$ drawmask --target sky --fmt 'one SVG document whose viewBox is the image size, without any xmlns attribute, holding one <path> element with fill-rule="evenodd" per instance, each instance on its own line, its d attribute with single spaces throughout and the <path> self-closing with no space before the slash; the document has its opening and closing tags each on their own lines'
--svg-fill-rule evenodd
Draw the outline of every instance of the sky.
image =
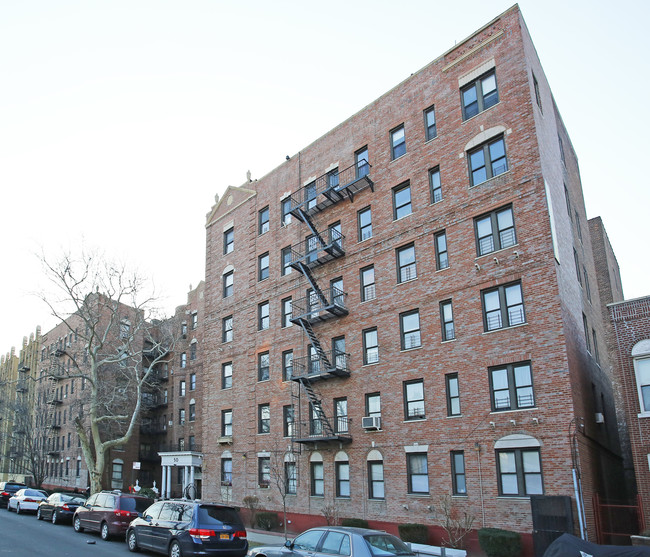
<svg viewBox="0 0 650 557">
<path fill-rule="evenodd" d="M 187 290 L 203 279 L 205 267 L 205 216 L 228 185 L 242 186 L 250 169 L 253 179 L 263 176 L 285 160 L 512 6 L 512 1 L 368 0 L 238 0 L 0 0 L 0 354 L 6 354 L 41 324 L 44 333 L 56 324 L 43 303 L 33 294 L 47 288 L 38 254 L 54 258 L 64 251 L 96 249 L 110 259 L 123 260 L 154 280 L 162 308 L 169 314 L 186 300 Z M 645 164 L 649 146 L 650 110 L 642 100 L 650 89 L 647 34 L 650 4 L 644 1 L 522 0 L 519 4 L 579 160 L 588 218 L 601 215 L 620 264 L 625 298 L 649 295 L 648 218 L 650 191 Z"/>
</svg>

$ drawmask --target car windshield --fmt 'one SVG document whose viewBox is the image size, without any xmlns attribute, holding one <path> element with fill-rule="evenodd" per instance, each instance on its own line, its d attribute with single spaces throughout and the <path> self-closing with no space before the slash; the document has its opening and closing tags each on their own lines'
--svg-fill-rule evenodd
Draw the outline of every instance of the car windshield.
<svg viewBox="0 0 650 557">
<path fill-rule="evenodd" d="M 36 496 L 37 497 L 46 495 L 42 492 L 37 490 L 27 489 L 25 490 L 24 491 L 24 495 L 27 496 L 32 497 Z"/>
<path fill-rule="evenodd" d="M 239 528 L 244 529 L 243 524 L 238 514 L 234 509 L 226 507 L 221 507 L 206 505 L 200 505 L 198 519 L 201 527 L 211 525 L 217 526 L 228 525 Z"/>
<path fill-rule="evenodd" d="M 147 508 L 151 506 L 154 502 L 153 500 L 147 498 L 123 497 L 120 504 L 121 510 L 133 512 L 134 511 L 142 514 Z"/>
<path fill-rule="evenodd" d="M 387 534 L 377 534 L 364 536 L 366 542 L 372 555 L 376 557 L 380 557 L 392 555 L 412 555 L 413 553 L 404 542 L 394 536 Z"/>
</svg>

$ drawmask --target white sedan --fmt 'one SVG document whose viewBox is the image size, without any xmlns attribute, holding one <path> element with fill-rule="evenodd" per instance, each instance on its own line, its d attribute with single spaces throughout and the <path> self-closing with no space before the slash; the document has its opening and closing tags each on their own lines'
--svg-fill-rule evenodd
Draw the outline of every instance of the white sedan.
<svg viewBox="0 0 650 557">
<path fill-rule="evenodd" d="M 36 512 L 41 501 L 47 499 L 48 495 L 43 491 L 29 488 L 25 488 L 18 491 L 9 499 L 7 509 L 9 511 L 15 510 L 17 514 L 27 511 Z"/>
</svg>

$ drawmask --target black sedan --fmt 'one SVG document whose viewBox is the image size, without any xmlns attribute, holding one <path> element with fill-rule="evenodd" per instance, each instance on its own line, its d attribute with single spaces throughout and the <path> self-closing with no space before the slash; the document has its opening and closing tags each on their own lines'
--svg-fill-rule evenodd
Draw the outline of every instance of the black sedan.
<svg viewBox="0 0 650 557">
<path fill-rule="evenodd" d="M 325 555 L 329 556 L 368 557 L 415 556 L 410 548 L 400 539 L 392 535 L 382 531 L 361 528 L 345 527 L 321 527 L 308 530 L 299 535 L 293 540 L 288 540 L 284 546 L 267 546 L 257 547 L 249 550 L 248 557 L 300 557 Z"/>
<path fill-rule="evenodd" d="M 81 494 L 69 492 L 57 492 L 51 494 L 48 498 L 40 503 L 37 512 L 37 520 L 49 520 L 54 524 L 62 522 L 71 522 L 73 514 L 77 508 L 85 503 L 86 497 Z"/>
</svg>

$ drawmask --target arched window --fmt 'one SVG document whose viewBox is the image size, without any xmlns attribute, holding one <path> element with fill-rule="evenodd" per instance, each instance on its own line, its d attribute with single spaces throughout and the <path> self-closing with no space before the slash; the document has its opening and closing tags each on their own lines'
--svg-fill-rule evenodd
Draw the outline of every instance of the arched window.
<svg viewBox="0 0 650 557">
<path fill-rule="evenodd" d="M 343 451 L 339 451 L 335 456 L 335 468 L 336 490 L 336 497 L 350 498 L 350 468 L 348 455 Z"/>
<path fill-rule="evenodd" d="M 633 361 L 638 394 L 639 400 L 640 416 L 650 416 L 650 339 L 644 339 L 633 346 L 631 353 Z"/>
<path fill-rule="evenodd" d="M 371 499 L 385 499 L 384 482 L 384 476 L 383 455 L 377 450 L 371 450 L 367 456 L 368 480 L 368 497 Z"/>
<path fill-rule="evenodd" d="M 284 459 L 284 472 L 285 488 L 286 494 L 297 494 L 297 465 L 295 455 L 290 452 L 285 454 Z"/>
<path fill-rule="evenodd" d="M 536 494 L 543 494 L 543 486 L 540 451 L 540 442 L 531 436 L 520 434 L 513 434 L 501 438 L 495 444 L 497 467 L 497 473 L 499 480 L 499 496 L 526 496 Z"/>
<path fill-rule="evenodd" d="M 311 494 L 313 496 L 324 496 L 324 472 L 323 459 L 320 453 L 314 452 L 310 458 L 310 472 Z"/>
</svg>

